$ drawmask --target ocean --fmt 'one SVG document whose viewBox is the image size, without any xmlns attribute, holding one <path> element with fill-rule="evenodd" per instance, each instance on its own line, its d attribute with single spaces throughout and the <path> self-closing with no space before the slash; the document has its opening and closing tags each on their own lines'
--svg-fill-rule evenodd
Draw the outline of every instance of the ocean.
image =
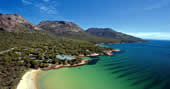
<svg viewBox="0 0 170 89">
<path fill-rule="evenodd" d="M 126 43 L 122 44 L 104 45 L 104 46 L 116 48 L 121 50 L 120 52 L 114 53 L 116 55 L 110 56 L 103 56 L 91 57 L 91 59 L 95 59 L 93 61 L 86 65 L 72 68 L 63 68 L 55 70 L 44 71 L 40 73 L 38 80 L 39 85 L 40 89 L 170 89 L 170 41 L 160 40 L 150 40 L 153 42 L 145 43 Z"/>
</svg>

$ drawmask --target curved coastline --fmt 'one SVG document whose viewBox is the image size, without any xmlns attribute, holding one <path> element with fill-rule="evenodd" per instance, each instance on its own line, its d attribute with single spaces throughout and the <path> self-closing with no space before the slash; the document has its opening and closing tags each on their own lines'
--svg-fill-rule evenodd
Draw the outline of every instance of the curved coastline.
<svg viewBox="0 0 170 89">
<path fill-rule="evenodd" d="M 42 70 L 46 70 L 55 69 L 59 69 L 65 67 L 75 67 L 84 65 L 88 63 L 90 61 L 88 60 L 82 60 L 79 64 L 75 64 L 71 65 L 70 64 L 64 65 L 49 65 L 48 67 L 44 68 L 42 68 Z"/>
<path fill-rule="evenodd" d="M 45 68 L 39 69 L 38 70 L 32 69 L 25 73 L 21 80 L 20 81 L 16 89 L 40 89 L 38 83 L 38 78 L 37 78 L 39 73 L 42 71 L 46 70 L 55 69 L 59 69 L 65 67 L 74 67 L 81 66 L 86 64 L 91 60 L 83 59 L 79 64 L 69 65 L 55 65 L 55 67 L 52 67 L 51 65 Z M 117 49 L 115 49 L 113 50 L 108 51 L 105 53 L 109 56 L 113 55 L 112 52 L 118 52 L 121 50 Z M 96 54 L 98 55 L 89 55 L 92 56 L 98 56 L 101 54 Z"/>
<path fill-rule="evenodd" d="M 18 85 L 16 89 L 39 89 L 37 78 L 39 73 L 41 72 L 41 69 L 36 70 L 30 69 L 32 70 L 27 71 L 23 76 Z"/>
<path fill-rule="evenodd" d="M 40 89 L 38 83 L 38 78 L 37 78 L 40 72 L 44 70 L 49 70 L 54 68 L 49 67 L 47 68 L 41 70 L 41 69 L 34 70 L 36 69 L 32 69 L 25 73 L 21 79 L 16 89 Z M 88 63 L 88 60 L 82 60 L 82 62 L 78 64 L 72 65 L 56 65 L 54 69 L 59 69 L 65 67 L 74 67 L 84 65 Z"/>
</svg>

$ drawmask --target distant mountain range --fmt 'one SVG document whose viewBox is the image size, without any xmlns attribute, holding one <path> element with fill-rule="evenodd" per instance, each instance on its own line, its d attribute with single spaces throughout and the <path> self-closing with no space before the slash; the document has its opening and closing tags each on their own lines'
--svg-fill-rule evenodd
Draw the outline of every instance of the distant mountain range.
<svg viewBox="0 0 170 89">
<path fill-rule="evenodd" d="M 17 14 L 10 14 L 4 15 L 6 14 L 0 14 L 0 31 L 9 32 L 24 32 L 22 33 L 28 32 L 32 32 L 36 33 L 37 32 L 41 32 L 49 34 L 54 35 L 57 37 L 63 37 L 72 39 L 83 40 L 89 41 L 95 43 L 114 43 L 131 42 L 145 42 L 145 40 L 135 37 L 123 33 L 117 32 L 115 31 L 110 28 L 90 28 L 85 31 L 86 30 L 84 30 L 76 24 L 72 22 L 62 21 L 43 21 L 39 23 L 41 24 L 35 25 L 25 19 L 21 16 Z"/>
</svg>

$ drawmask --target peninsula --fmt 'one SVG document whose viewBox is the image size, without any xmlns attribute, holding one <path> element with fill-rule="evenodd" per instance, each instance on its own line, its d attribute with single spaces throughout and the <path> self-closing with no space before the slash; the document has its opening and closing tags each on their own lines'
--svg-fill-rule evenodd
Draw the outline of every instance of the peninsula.
<svg viewBox="0 0 170 89">
<path fill-rule="evenodd" d="M 21 16 L 17 14 L 0 14 L 0 71 L 0 89 L 20 89 L 24 89 L 23 84 L 33 81 L 35 82 L 34 76 L 37 76 L 38 72 L 42 70 L 56 69 L 64 67 L 71 67 L 80 66 L 88 63 L 88 60 L 81 59 L 82 57 L 89 56 L 110 55 L 108 56 L 113 55 L 113 51 L 121 51 L 112 48 L 106 47 L 97 46 L 96 44 L 105 43 L 103 44 L 111 43 L 134 42 L 144 42 L 146 41 L 132 36 L 119 34 L 116 31 L 112 32 L 112 35 L 117 34 L 116 37 L 110 36 L 105 36 L 95 35 L 90 31 L 86 31 L 84 30 L 76 24 L 71 22 L 63 21 L 44 21 L 37 25 L 32 24 Z M 32 76 L 34 77 L 28 77 L 34 80 L 29 80 L 27 76 Z M 28 71 L 32 69 L 35 71 Z M 30 89 L 34 89 L 32 86 Z"/>
</svg>

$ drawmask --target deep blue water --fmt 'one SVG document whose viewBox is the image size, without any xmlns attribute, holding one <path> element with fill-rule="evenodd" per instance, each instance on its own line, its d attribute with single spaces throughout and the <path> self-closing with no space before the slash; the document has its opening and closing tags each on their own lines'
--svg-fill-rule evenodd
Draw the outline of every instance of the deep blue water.
<svg viewBox="0 0 170 89">
<path fill-rule="evenodd" d="M 112 61 L 104 66 L 108 66 L 118 65 L 118 67 L 114 68 L 109 68 L 110 70 L 119 69 L 120 67 L 120 70 L 112 72 L 115 73 L 124 72 L 117 78 L 126 77 L 130 75 L 134 74 L 138 75 L 136 76 L 131 78 L 127 78 L 130 80 L 134 80 L 137 81 L 132 84 L 133 85 L 138 85 L 145 82 L 149 81 L 153 81 L 146 84 L 144 89 L 155 89 L 152 87 L 159 86 L 160 84 L 161 88 L 159 89 L 170 89 L 170 41 L 154 40 L 150 40 L 153 42 L 145 43 L 126 43 L 122 44 L 106 45 L 107 46 L 119 49 L 122 51 L 118 53 L 114 53 L 117 54 L 112 58 L 116 59 L 116 58 L 121 60 L 116 61 Z M 146 73 L 148 74 L 145 74 Z"/>
</svg>

